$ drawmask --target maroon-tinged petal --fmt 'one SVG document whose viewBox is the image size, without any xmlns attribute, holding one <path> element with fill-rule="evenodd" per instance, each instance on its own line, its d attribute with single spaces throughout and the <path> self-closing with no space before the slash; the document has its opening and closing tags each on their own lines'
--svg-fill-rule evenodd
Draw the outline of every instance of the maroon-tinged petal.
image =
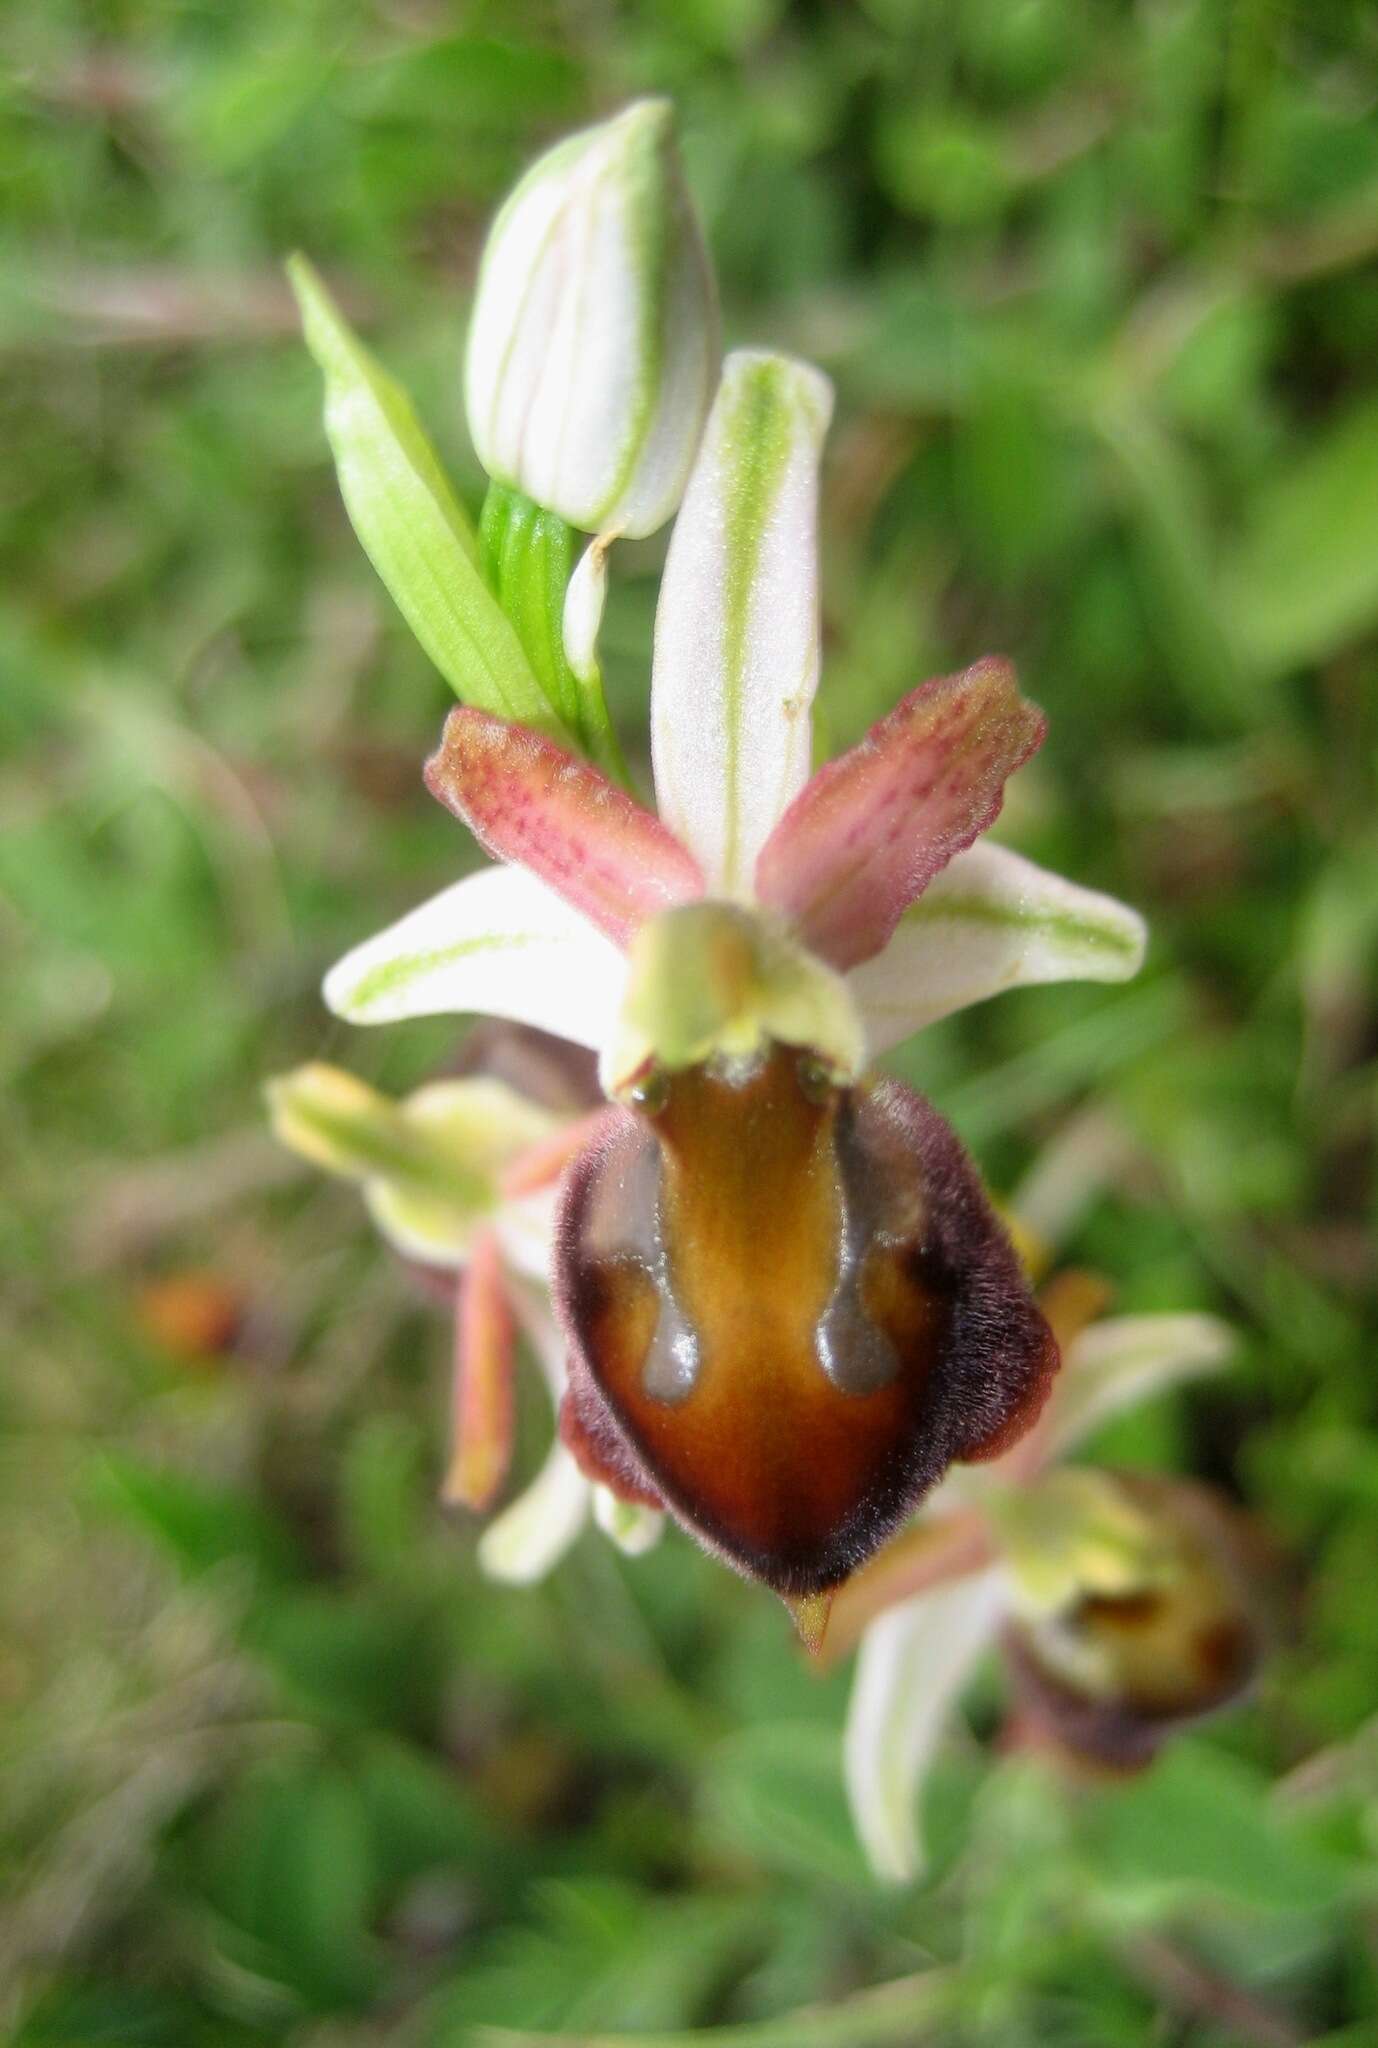
<svg viewBox="0 0 1378 2048">
<path fill-rule="evenodd" d="M 839 969 L 854 966 L 882 951 L 904 911 L 940 870 L 994 821 L 1001 807 L 1005 779 L 1039 747 L 1047 728 L 1041 711 L 1021 697 L 1011 664 L 991 657 L 958 674 L 932 679 L 913 691 L 856 746 L 819 770 L 800 792 L 761 851 L 754 876 L 758 898 L 791 917 L 805 943 Z"/>
<path fill-rule="evenodd" d="M 612 939 L 623 946 L 640 923 L 658 911 L 703 894 L 703 877 L 696 861 L 660 821 L 586 762 L 528 729 L 461 705 L 448 715 L 439 749 L 426 764 L 425 781 L 432 794 L 461 818 L 492 857 L 526 867 Z"/>
<path fill-rule="evenodd" d="M 452 1455 L 441 1494 L 447 1503 L 482 1511 L 492 1506 L 509 1470 L 514 1430 L 513 1376 L 514 1322 L 504 1288 L 499 1249 L 495 1233 L 485 1230 L 476 1239 L 459 1289 L 455 1324 Z"/>
<path fill-rule="evenodd" d="M 987 1517 L 976 1507 L 962 1507 L 944 1515 L 929 1514 L 901 1531 L 838 1591 L 822 1660 L 830 1667 L 852 1652 L 875 1620 L 888 1611 L 954 1581 L 989 1569 L 996 1555 L 994 1539 Z M 1037 1427 L 1029 1432 L 1030 1440 L 1038 1434 Z"/>
<path fill-rule="evenodd" d="M 458 1076 L 477 1075 L 500 1080 L 542 1107 L 564 1116 L 601 1106 L 604 1097 L 598 1083 L 596 1057 L 586 1048 L 538 1028 L 497 1017 L 480 1018 L 465 1033 L 453 1058 L 442 1071 Z"/>
<path fill-rule="evenodd" d="M 711 1550 L 787 1597 L 816 1594 L 840 1583 L 882 1543 L 955 1459 L 989 1456 L 1035 1420 L 1057 1364 L 1056 1344 L 1030 1294 L 1014 1253 L 955 1134 L 928 1104 L 893 1082 L 833 1088 L 810 1057 L 779 1046 L 747 1072 L 703 1066 L 665 1077 L 644 1114 L 615 1109 L 568 1176 L 557 1226 L 554 1297 L 570 1343 L 568 1409 L 605 1464 L 637 1477 Z"/>
</svg>

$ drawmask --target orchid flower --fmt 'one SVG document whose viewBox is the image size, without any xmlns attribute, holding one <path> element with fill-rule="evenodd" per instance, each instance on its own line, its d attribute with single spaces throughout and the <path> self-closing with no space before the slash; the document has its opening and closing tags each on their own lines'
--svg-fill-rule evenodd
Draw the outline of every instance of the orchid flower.
<svg viewBox="0 0 1378 2048">
<path fill-rule="evenodd" d="M 804 1635 L 817 1637 L 831 1593 L 908 1517 L 953 1461 L 996 1457 L 1033 1424 L 1050 1386 L 1058 1350 L 972 1164 L 935 1108 L 870 1065 L 920 1026 L 1006 988 L 1073 977 L 1119 981 L 1138 970 L 1145 936 L 1135 913 L 980 838 L 999 813 L 1006 780 L 1042 742 L 1045 721 L 998 658 L 920 684 L 854 748 L 812 773 L 811 709 L 819 679 L 818 482 L 832 388 L 810 365 L 756 350 L 729 355 L 699 440 L 703 335 L 651 438 L 665 448 L 674 422 L 699 441 L 669 547 L 656 621 L 649 708 L 657 809 L 630 794 L 602 704 L 597 645 L 612 538 L 632 525 L 604 476 L 585 503 L 537 443 L 554 391 L 529 328 L 530 293 L 563 289 L 532 220 L 599 252 L 602 300 L 585 308 L 598 334 L 642 332 L 648 272 L 616 255 L 640 247 L 588 164 L 629 161 L 663 125 L 632 122 L 559 152 L 494 227 L 534 267 L 522 289 L 502 289 L 503 262 L 486 265 L 470 362 L 471 432 L 496 474 L 477 542 L 402 396 L 353 338 L 305 265 L 295 271 L 313 347 L 327 374 L 328 420 L 350 512 L 376 564 L 461 698 L 425 771 L 428 788 L 470 828 L 491 860 L 343 958 L 324 982 L 329 1007 L 359 1025 L 454 1011 L 517 1019 L 596 1050 L 608 1106 L 564 1175 L 549 1279 L 569 1358 L 560 1433 L 583 1472 L 625 1501 L 666 1506 L 704 1544 L 790 1601 Z M 614 383 L 667 356 L 590 347 L 583 381 L 559 324 L 561 446 L 581 445 Z M 697 276 L 677 189 L 661 178 L 668 275 Z M 680 472 L 657 466 L 634 531 L 668 510 Z M 566 578 L 571 518 L 602 528 Z M 503 383 L 505 365 L 529 381 L 525 412 Z"/>
<path fill-rule="evenodd" d="M 1172 1730 L 1235 1700 L 1255 1676 L 1263 1637 L 1250 1541 L 1241 1517 L 1204 1487 L 1162 1474 L 1107 1471 L 1064 1462 L 1099 1425 L 1158 1391 L 1222 1368 L 1235 1348 L 1229 1328 L 1205 1313 L 1099 1316 L 1106 1290 L 1088 1274 L 1068 1271 L 1048 1282 L 1040 1298 L 1063 1349 L 1062 1373 L 1040 1420 L 1025 1439 L 980 1473 L 952 1474 L 915 1520 L 842 1589 L 831 1615 L 825 1655 L 832 1662 L 860 1643 L 844 1738 L 844 1773 L 857 1832 L 876 1875 L 894 1883 L 913 1881 L 926 1864 L 918 1811 L 925 1777 L 979 1660 L 999 1643 L 1026 1723 L 1058 1752 L 1097 1768 L 1132 1769 L 1148 1761 Z"/>
<path fill-rule="evenodd" d="M 1038 1409 L 1056 1358 L 966 1156 L 934 1110 L 893 1083 L 861 1082 L 869 1059 L 935 1016 L 1019 982 L 1132 973 L 1143 945 L 1135 914 L 976 839 L 999 810 L 1005 779 L 1042 740 L 1043 722 L 998 660 L 919 686 L 852 751 L 809 777 L 809 710 L 818 677 L 817 466 L 831 395 L 816 371 L 775 356 L 730 357 L 672 539 L 657 620 L 651 711 L 659 816 L 553 740 L 469 706 L 453 711 L 425 779 L 500 863 L 458 883 L 338 964 L 324 988 L 337 1014 L 366 1024 L 450 1009 L 506 1014 L 597 1046 L 605 1089 L 622 1104 L 570 1173 L 555 1286 L 572 1352 L 568 1432 L 591 1470 L 659 1497 L 727 1558 L 797 1600 L 825 1592 L 902 1519 L 953 1458 L 991 1454 Z M 905 1249 L 881 1284 L 866 1263 L 880 1240 Z M 650 1323 L 641 1275 L 675 1272 Z M 704 1389 L 733 1356 L 711 1404 L 691 1397 L 702 1364 Z M 890 1285 L 884 1309 L 865 1288 Z"/>
</svg>

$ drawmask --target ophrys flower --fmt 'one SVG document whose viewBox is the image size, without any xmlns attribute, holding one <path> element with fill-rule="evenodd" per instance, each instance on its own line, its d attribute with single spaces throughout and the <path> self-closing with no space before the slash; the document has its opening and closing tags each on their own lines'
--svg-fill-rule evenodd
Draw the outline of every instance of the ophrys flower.
<svg viewBox="0 0 1378 2048">
<path fill-rule="evenodd" d="M 327 420 L 350 513 L 377 567 L 461 699 L 426 770 L 430 789 L 467 823 L 497 864 L 460 882 L 342 961 L 325 982 L 330 1006 L 361 1024 L 442 1011 L 478 1011 L 537 1025 L 595 1048 L 610 1106 L 568 1172 L 549 1276 L 570 1352 L 562 1431 L 586 1471 L 637 1501 L 663 1500 L 704 1543 L 788 1597 L 816 1629 L 824 1597 L 907 1515 L 953 1460 L 992 1457 L 1030 1425 L 1048 1389 L 1057 1350 L 971 1163 L 937 1110 L 869 1065 L 921 1024 L 1019 982 L 1132 974 L 1144 939 L 1135 914 L 979 840 L 1045 728 L 1005 661 L 989 659 L 917 687 L 855 747 L 811 774 L 820 635 L 816 528 L 819 462 L 833 402 L 829 381 L 804 362 L 752 350 L 729 356 L 705 426 L 716 344 L 709 281 L 671 147 L 668 110 L 652 102 L 556 147 L 498 215 L 481 275 L 466 379 L 471 432 L 494 479 L 476 536 L 402 392 L 356 341 L 309 267 L 295 266 L 309 337 L 327 378 Z M 649 718 L 658 812 L 631 795 L 602 696 L 597 647 L 611 541 L 666 517 L 681 493 L 656 618 Z M 571 576 L 573 525 L 597 532 Z"/>
<path fill-rule="evenodd" d="M 1057 1353 L 967 1157 L 936 1111 L 896 1083 L 865 1076 L 869 1058 L 933 1017 L 1020 981 L 1128 975 L 1139 963 L 1143 931 L 1134 913 L 976 840 L 999 812 L 1005 780 L 1042 740 L 1045 723 L 998 659 L 922 684 L 850 751 L 810 776 L 810 709 L 818 680 L 817 477 L 832 392 L 817 371 L 786 358 L 747 352 L 730 357 L 671 541 L 657 621 L 650 716 L 659 816 L 553 738 L 469 705 L 452 711 L 426 781 L 500 863 L 458 884 L 343 960 L 325 982 L 330 1005 L 357 1023 L 466 1008 L 517 1017 L 596 1045 L 613 1109 L 569 1175 L 554 1265 L 555 1294 L 572 1350 L 565 1433 L 588 1469 L 641 1497 L 652 1494 L 734 1565 L 799 1600 L 837 1585 L 907 1513 L 953 1459 L 992 1456 L 1030 1423 L 1045 1395 Z"/>
</svg>

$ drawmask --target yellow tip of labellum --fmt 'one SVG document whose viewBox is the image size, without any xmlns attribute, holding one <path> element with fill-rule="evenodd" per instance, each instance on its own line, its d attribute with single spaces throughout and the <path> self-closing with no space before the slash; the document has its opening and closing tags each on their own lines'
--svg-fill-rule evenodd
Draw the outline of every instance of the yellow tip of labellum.
<svg viewBox="0 0 1378 2048">
<path fill-rule="evenodd" d="M 799 1596 L 782 1596 L 784 1604 L 789 1612 L 802 1645 L 811 1657 L 817 1657 L 822 1649 L 835 1596 L 835 1588 Z"/>
</svg>

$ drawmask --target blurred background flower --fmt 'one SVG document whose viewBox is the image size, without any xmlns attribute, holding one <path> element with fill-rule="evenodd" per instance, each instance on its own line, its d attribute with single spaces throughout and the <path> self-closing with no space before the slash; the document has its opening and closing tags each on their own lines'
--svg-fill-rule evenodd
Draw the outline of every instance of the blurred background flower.
<svg viewBox="0 0 1378 2048">
<path fill-rule="evenodd" d="M 1 889 L 4 1386 L 0 2022 L 23 2045 L 475 2042 L 480 2027 L 642 2035 L 770 2020 L 780 2040 L 1122 2041 L 1365 2043 L 1373 2028 L 1372 1848 L 1378 1786 L 1373 1391 L 1375 636 L 1378 619 L 1378 53 L 1360 0 L 1297 9 L 1197 0 L 1108 12 L 1037 0 L 784 9 L 770 0 L 246 5 L 15 3 L 5 10 L 0 328 L 5 426 Z M 723 280 L 723 336 L 807 355 L 838 388 L 825 506 L 821 720 L 836 751 L 922 677 L 1004 649 L 1053 731 L 1001 829 L 1031 859 L 1142 907 L 1154 938 L 1145 974 L 1124 989 L 1029 989 L 926 1030 L 903 1063 L 1005 1188 L 1082 1109 L 1118 1133 L 1114 1169 L 1062 1238 L 1068 1263 L 1114 1277 L 1116 1317 L 1202 1309 L 1239 1332 L 1232 1370 L 1101 1423 L 1090 1462 L 1210 1484 L 1261 1516 L 1300 1587 L 1269 1671 L 1238 1711 L 1178 1737 L 1132 1782 L 1073 1790 L 1031 1743 L 996 1745 L 1004 1699 L 981 1674 L 927 1778 L 924 1884 L 879 1891 L 852 1837 L 838 1764 L 850 1673 L 808 1674 L 780 1614 L 675 1540 L 630 1565 L 593 1533 L 529 1591 L 487 1583 L 463 1520 L 441 1517 L 450 1333 L 371 1234 L 352 1188 L 292 1164 L 260 1127 L 261 1077 L 347 1054 L 316 1000 L 325 965 L 435 887 L 457 844 L 416 767 L 452 698 L 381 592 L 341 512 L 282 256 L 309 248 L 348 318 L 409 388 L 472 513 L 483 491 L 458 415 L 465 320 L 485 228 L 503 191 L 548 142 L 644 93 L 675 96 L 689 187 Z M 599 647 L 607 693 L 640 775 L 658 537 L 620 547 Z M 437 1019 L 349 1045 L 367 1084 L 400 1101 L 451 1057 L 453 1024 Z M 518 1403 L 517 1473 L 535 1473 L 549 1421 Z"/>
</svg>

